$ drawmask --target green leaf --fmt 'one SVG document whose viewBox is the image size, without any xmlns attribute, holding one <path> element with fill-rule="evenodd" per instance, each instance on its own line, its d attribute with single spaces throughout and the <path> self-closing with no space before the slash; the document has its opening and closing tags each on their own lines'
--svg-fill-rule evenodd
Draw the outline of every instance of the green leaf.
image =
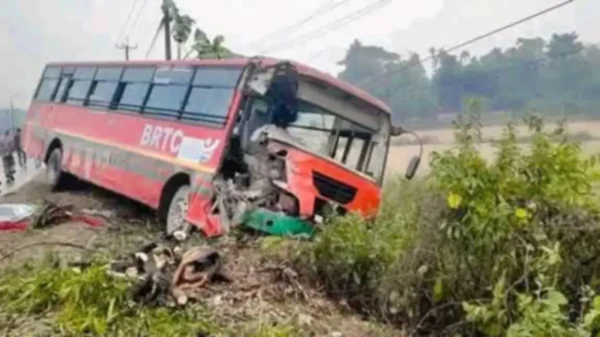
<svg viewBox="0 0 600 337">
<path fill-rule="evenodd" d="M 553 290 L 552 290 L 547 293 L 546 298 L 546 302 L 556 307 L 560 307 L 565 305 L 569 302 L 568 301 L 564 295 L 560 292 Z"/>
<path fill-rule="evenodd" d="M 438 277 L 435 282 L 433 289 L 434 302 L 435 301 L 439 301 L 444 297 L 444 293 L 443 282 L 441 277 Z"/>
</svg>

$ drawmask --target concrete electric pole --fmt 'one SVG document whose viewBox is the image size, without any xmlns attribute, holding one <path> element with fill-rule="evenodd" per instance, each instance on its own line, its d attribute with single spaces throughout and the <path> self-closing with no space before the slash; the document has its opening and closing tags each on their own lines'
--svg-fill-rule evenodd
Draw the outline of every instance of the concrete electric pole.
<svg viewBox="0 0 600 337">
<path fill-rule="evenodd" d="M 165 36 L 165 56 L 166 60 L 171 60 L 171 42 L 170 11 L 169 0 L 163 0 L 162 8 L 163 16 L 163 20 Z"/>
<path fill-rule="evenodd" d="M 21 93 L 19 92 L 11 95 L 9 99 L 9 103 L 10 111 L 9 110 L 10 116 L 11 128 L 14 129 L 16 128 L 16 125 L 14 113 L 15 108 L 14 107 L 14 100 L 16 97 L 21 95 Z M 20 124 L 19 127 L 21 127 Z"/>
<path fill-rule="evenodd" d="M 124 44 L 116 45 L 115 47 L 118 49 L 123 49 L 125 52 L 125 57 L 126 61 L 129 61 L 130 57 L 130 50 L 134 50 L 137 49 L 137 45 L 133 45 L 129 44 L 129 38 L 127 37 L 125 38 L 125 42 Z"/>
</svg>

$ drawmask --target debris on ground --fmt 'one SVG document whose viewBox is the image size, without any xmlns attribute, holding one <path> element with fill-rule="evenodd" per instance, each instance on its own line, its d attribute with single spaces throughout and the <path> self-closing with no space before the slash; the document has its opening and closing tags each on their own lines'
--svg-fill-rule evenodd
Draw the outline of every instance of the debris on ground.
<svg viewBox="0 0 600 337">
<path fill-rule="evenodd" d="M 197 291 L 213 280 L 229 281 L 229 278 L 221 273 L 222 262 L 221 255 L 216 250 L 206 247 L 195 246 L 185 250 L 177 244 L 166 244 L 153 243 L 145 245 L 140 251 L 129 255 L 122 259 L 110 263 L 108 273 L 114 276 L 135 279 L 136 281 L 132 288 L 132 297 L 135 302 L 146 305 L 166 306 L 185 305 L 191 299 L 197 299 Z"/>
<path fill-rule="evenodd" d="M 282 212 L 277 212 L 266 209 L 258 209 L 246 214 L 244 225 L 258 231 L 266 233 L 270 235 L 283 236 L 290 236 L 310 238 L 314 236 L 316 228 L 309 223 L 297 217 L 290 216 Z"/>
<path fill-rule="evenodd" d="M 60 205 L 50 202 L 46 202 L 40 206 L 25 204 L 0 204 L 0 231 L 26 230 L 28 228 L 47 228 L 52 226 L 70 221 L 79 221 L 87 224 L 92 227 L 98 227 L 104 224 L 104 221 L 94 216 L 83 214 L 77 214 L 72 205 Z"/>
<path fill-rule="evenodd" d="M 26 204 L 0 204 L 0 230 L 4 231 L 7 230 L 21 230 L 27 228 L 27 224 L 30 218 L 34 214 L 35 210 L 33 206 Z"/>
</svg>

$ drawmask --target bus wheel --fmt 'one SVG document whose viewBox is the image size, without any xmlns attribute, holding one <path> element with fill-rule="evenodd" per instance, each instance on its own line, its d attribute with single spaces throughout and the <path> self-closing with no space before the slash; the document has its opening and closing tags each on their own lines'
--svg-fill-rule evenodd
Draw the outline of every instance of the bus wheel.
<svg viewBox="0 0 600 337">
<path fill-rule="evenodd" d="M 189 204 L 188 199 L 190 188 L 188 185 L 182 185 L 173 196 L 170 202 L 167 214 L 165 231 L 167 235 L 171 235 L 177 231 L 181 231 L 188 235 L 191 229 L 190 223 L 186 220 Z"/>
<path fill-rule="evenodd" d="M 55 148 L 51 153 L 47 160 L 45 174 L 45 181 L 53 191 L 60 187 L 61 180 L 63 175 L 62 168 L 62 152 L 60 148 Z"/>
</svg>

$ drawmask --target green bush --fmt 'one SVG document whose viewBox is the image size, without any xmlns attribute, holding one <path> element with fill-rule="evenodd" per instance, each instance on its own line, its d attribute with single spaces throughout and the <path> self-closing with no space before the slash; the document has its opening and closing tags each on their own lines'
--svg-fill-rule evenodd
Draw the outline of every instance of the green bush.
<svg viewBox="0 0 600 337">
<path fill-rule="evenodd" d="M 568 139 L 563 125 L 547 133 L 540 117 L 530 116 L 525 119 L 533 134 L 530 149 L 520 147 L 515 126 L 508 124 L 497 146 L 496 158 L 488 163 L 475 147 L 481 140 L 480 103 L 476 100 L 468 100 L 465 112 L 455 124 L 456 147 L 443 153 L 434 153 L 431 158 L 431 174 L 423 180 L 410 183 L 395 181 L 386 186 L 383 206 L 377 221 L 366 222 L 353 215 L 333 220 L 304 254 L 303 263 L 311 268 L 312 275 L 333 295 L 346 298 L 357 309 L 409 327 L 415 334 L 509 336 L 589 336 L 597 321 L 592 300 L 599 284 L 600 260 L 600 225 L 598 221 L 598 197 L 593 188 L 600 178 L 595 157 L 584 158 L 578 142 Z"/>
<path fill-rule="evenodd" d="M 45 262 L 17 271 L 3 271 L 3 276 L 0 280 L 0 293 L 1 311 L 8 314 L 21 314 L 31 315 L 52 313 L 56 324 L 55 333 L 68 336 L 194 336 L 203 331 L 211 332 L 217 329 L 214 324 L 210 324 L 200 316 L 202 313 L 192 309 L 180 310 L 165 308 L 150 308 L 138 306 L 130 301 L 127 290 L 130 285 L 127 281 L 111 277 L 107 274 L 103 263 L 97 262 L 85 269 L 60 267 L 56 262 Z"/>
</svg>

